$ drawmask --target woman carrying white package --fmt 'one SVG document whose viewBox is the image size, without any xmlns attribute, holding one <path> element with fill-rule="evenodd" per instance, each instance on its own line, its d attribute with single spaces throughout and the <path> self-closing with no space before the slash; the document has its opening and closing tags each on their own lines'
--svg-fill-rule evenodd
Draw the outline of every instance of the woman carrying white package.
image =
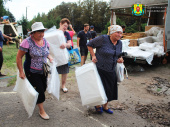
<svg viewBox="0 0 170 127">
<path fill-rule="evenodd" d="M 32 28 L 31 35 L 27 38 L 23 40 L 23 41 L 20 45 L 17 55 L 16 62 L 17 60 L 17 65 L 19 70 L 20 78 L 24 79 L 26 74 L 26 76 L 27 78 L 30 83 L 35 89 L 39 94 L 38 97 L 37 104 L 39 108 L 39 114 L 41 117 L 42 118 L 47 120 L 49 117 L 46 113 L 43 106 L 43 102 L 45 101 L 45 93 L 47 86 L 47 75 L 44 74 L 43 65 L 45 63 L 47 63 L 47 57 L 52 63 L 53 59 L 49 54 L 49 45 L 47 41 L 43 38 L 45 29 L 42 23 L 43 22 L 36 22 L 31 26 Z M 24 70 L 23 72 L 22 59 L 25 54 Z M 24 73 L 25 70 L 25 74 Z"/>
<path fill-rule="evenodd" d="M 118 55 L 120 55 L 122 51 L 122 43 L 120 39 L 122 36 L 123 31 L 121 26 L 117 25 L 114 25 L 110 26 L 110 34 L 108 35 L 102 35 L 98 37 L 95 38 L 87 43 L 88 50 L 89 50 L 92 57 L 92 62 L 96 63 L 97 69 L 102 81 L 106 95 L 108 99 L 107 103 L 102 106 L 101 105 L 95 106 L 96 111 L 99 113 L 103 113 L 103 111 L 104 111 L 110 114 L 113 114 L 113 110 L 112 112 L 108 107 L 108 102 L 113 100 L 117 100 L 118 98 L 118 97 L 117 78 L 115 70 L 116 64 L 124 62 L 123 58 L 118 58 Z M 93 48 L 96 48 L 96 53 L 94 53 Z"/>
</svg>

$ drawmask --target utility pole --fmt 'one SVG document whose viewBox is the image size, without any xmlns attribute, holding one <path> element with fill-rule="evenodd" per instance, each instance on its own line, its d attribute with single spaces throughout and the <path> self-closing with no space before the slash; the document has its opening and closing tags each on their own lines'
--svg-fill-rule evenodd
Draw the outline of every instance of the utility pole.
<svg viewBox="0 0 170 127">
<path fill-rule="evenodd" d="M 26 20 L 27 18 L 27 7 L 28 7 L 30 6 L 26 6 Z"/>
</svg>

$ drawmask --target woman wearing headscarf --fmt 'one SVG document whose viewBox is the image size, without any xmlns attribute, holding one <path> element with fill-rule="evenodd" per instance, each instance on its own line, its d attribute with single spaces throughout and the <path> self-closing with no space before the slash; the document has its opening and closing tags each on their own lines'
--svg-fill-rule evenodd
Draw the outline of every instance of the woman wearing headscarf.
<svg viewBox="0 0 170 127">
<path fill-rule="evenodd" d="M 43 102 L 45 101 L 45 93 L 47 86 L 47 75 L 44 74 L 43 65 L 45 63 L 47 63 L 47 57 L 52 63 L 53 59 L 49 54 L 49 45 L 47 41 L 43 38 L 45 29 L 42 23 L 43 22 L 36 22 L 30 27 L 32 27 L 31 36 L 30 36 L 24 40 L 23 41 L 20 45 L 17 55 L 16 62 L 17 60 L 17 66 L 19 70 L 19 74 L 20 78 L 24 79 L 26 74 L 26 76 L 27 78 L 31 84 L 39 94 L 37 102 L 37 104 L 39 108 L 39 115 L 44 119 L 49 119 L 49 117 L 46 113 L 43 106 Z M 22 59 L 25 54 L 24 70 L 23 72 Z M 25 74 L 24 72 L 25 70 Z"/>
<path fill-rule="evenodd" d="M 109 30 L 110 34 L 108 35 L 102 35 L 98 37 L 95 38 L 87 43 L 88 50 L 89 50 L 92 57 L 92 62 L 96 63 L 96 66 L 101 79 L 103 84 L 106 95 L 108 99 L 107 103 L 102 106 L 101 105 L 95 106 L 96 111 L 99 113 L 103 113 L 103 111 L 104 111 L 110 114 L 113 114 L 113 111 L 108 108 L 108 102 L 113 100 L 117 100 L 118 98 L 118 97 L 117 78 L 115 70 L 116 64 L 124 62 L 122 57 L 118 58 L 122 51 L 122 43 L 120 39 L 122 36 L 123 31 L 120 25 L 111 25 Z M 96 53 L 94 53 L 93 48 L 96 48 Z"/>
</svg>

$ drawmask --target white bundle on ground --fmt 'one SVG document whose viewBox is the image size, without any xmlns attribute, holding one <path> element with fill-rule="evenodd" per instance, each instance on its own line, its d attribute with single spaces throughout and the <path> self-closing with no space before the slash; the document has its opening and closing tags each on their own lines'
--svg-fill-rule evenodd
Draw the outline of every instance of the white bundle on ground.
<svg viewBox="0 0 170 127">
<path fill-rule="evenodd" d="M 26 77 L 25 79 L 21 79 L 19 76 L 19 70 L 17 74 L 17 79 L 16 84 L 13 90 L 14 91 L 16 91 L 19 95 L 22 101 L 27 112 L 30 118 L 32 115 L 34 110 L 38 97 L 38 93 L 29 82 Z"/>
<path fill-rule="evenodd" d="M 60 81 L 58 73 L 56 68 L 56 64 L 54 61 L 51 66 L 50 64 L 50 66 L 51 74 L 49 79 L 48 80 L 48 84 L 47 89 L 48 93 L 52 94 L 54 96 L 59 100 L 60 90 Z"/>
<path fill-rule="evenodd" d="M 68 53 L 68 52 L 66 48 L 64 49 L 62 49 L 60 48 L 61 44 L 66 43 L 66 41 L 63 31 L 57 29 L 54 29 L 47 31 L 44 36 L 49 43 L 50 47 L 49 48 L 50 54 L 54 59 L 54 60 L 57 64 L 57 66 L 60 66 L 68 63 L 68 58 L 69 60 Z"/>
<path fill-rule="evenodd" d="M 78 85 L 82 102 L 82 105 L 93 106 L 104 104 L 107 102 L 107 98 L 105 93 L 101 79 L 99 75 L 95 64 L 93 63 L 88 63 L 90 64 L 86 64 L 81 67 L 77 67 L 75 72 Z"/>
</svg>

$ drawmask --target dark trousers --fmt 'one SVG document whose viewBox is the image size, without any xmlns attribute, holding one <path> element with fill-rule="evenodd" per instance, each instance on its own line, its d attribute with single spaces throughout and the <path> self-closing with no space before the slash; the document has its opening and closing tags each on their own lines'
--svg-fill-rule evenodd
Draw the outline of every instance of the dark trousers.
<svg viewBox="0 0 170 127">
<path fill-rule="evenodd" d="M 3 64 L 3 54 L 0 50 L 0 72 Z"/>
<path fill-rule="evenodd" d="M 39 94 L 38 97 L 37 104 L 42 103 L 45 101 L 45 93 L 47 86 L 47 76 L 43 75 L 45 74 L 40 74 L 28 72 L 25 72 L 26 76 L 28 80 L 35 89 Z"/>
</svg>

